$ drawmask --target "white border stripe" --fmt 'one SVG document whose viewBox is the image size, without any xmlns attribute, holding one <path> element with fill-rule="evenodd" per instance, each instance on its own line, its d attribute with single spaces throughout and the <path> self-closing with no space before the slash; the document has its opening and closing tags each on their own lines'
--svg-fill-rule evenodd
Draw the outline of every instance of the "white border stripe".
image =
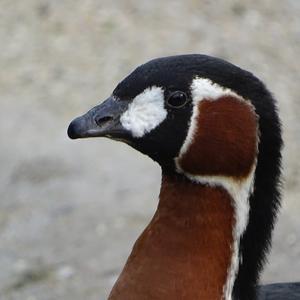
<svg viewBox="0 0 300 300">
<path fill-rule="evenodd" d="M 187 136 L 180 150 L 178 157 L 175 158 L 175 162 L 178 172 L 185 174 L 190 179 L 195 182 L 212 186 L 217 186 L 222 187 L 229 193 L 232 198 L 233 202 L 235 217 L 235 225 L 233 229 L 233 236 L 232 255 L 230 267 L 228 269 L 226 282 L 223 288 L 223 298 L 226 300 L 231 300 L 234 283 L 239 269 L 239 254 L 240 240 L 247 227 L 250 207 L 249 202 L 249 198 L 253 191 L 255 170 L 256 168 L 256 159 L 253 165 L 251 171 L 247 177 L 240 180 L 225 176 L 199 176 L 186 173 L 179 165 L 180 157 L 186 153 L 194 138 L 197 127 L 197 120 L 200 113 L 198 103 L 205 99 L 213 101 L 228 95 L 233 96 L 241 101 L 246 102 L 255 111 L 253 105 L 231 90 L 214 83 L 210 80 L 205 78 L 194 78 L 192 85 L 193 111 Z M 258 144 L 259 136 L 257 132 L 257 148 Z"/>
</svg>

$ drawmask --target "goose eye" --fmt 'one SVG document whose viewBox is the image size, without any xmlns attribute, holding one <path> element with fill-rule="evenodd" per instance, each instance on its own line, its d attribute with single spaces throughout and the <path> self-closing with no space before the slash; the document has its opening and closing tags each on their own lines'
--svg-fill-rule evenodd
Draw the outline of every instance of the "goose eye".
<svg viewBox="0 0 300 300">
<path fill-rule="evenodd" d="M 184 92 L 178 91 L 176 91 L 169 96 L 167 100 L 167 105 L 174 108 L 180 108 L 184 106 L 188 101 L 188 97 L 187 96 Z"/>
</svg>

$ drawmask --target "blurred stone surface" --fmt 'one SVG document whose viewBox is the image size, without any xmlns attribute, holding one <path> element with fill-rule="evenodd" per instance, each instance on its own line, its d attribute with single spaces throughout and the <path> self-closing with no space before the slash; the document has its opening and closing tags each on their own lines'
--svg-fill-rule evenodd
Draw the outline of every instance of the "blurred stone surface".
<svg viewBox="0 0 300 300">
<path fill-rule="evenodd" d="M 251 71 L 263 80 L 278 99 L 284 130 L 284 173 L 285 177 L 283 205 L 275 231 L 273 250 L 262 277 L 262 282 L 300 280 L 300 203 L 299 199 L 300 183 L 300 124 L 300 85 L 300 2 L 296 0 L 281 1 L 277 0 L 172 1 L 92 0 L 85 1 L 55 0 L 1 0 L 0 21 L 0 133 L 1 137 L 0 174 L 0 300 L 105 299 L 128 255 L 134 241 L 151 217 L 157 203 L 160 180 L 160 169 L 147 158 L 122 144 L 101 139 L 74 141 L 67 140 L 66 129 L 70 120 L 106 98 L 118 82 L 138 65 L 154 57 L 185 53 L 206 53 L 224 58 Z"/>
</svg>

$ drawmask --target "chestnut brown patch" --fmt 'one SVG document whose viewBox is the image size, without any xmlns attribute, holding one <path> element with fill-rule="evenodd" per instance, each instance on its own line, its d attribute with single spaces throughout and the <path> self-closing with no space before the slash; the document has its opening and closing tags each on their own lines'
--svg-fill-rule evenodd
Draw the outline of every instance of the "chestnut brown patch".
<svg viewBox="0 0 300 300">
<path fill-rule="evenodd" d="M 198 108 L 199 112 L 196 121 L 196 127 L 192 141 L 187 150 L 177 161 L 182 170 L 193 175 L 219 175 L 235 177 L 244 177 L 248 175 L 255 161 L 257 149 L 257 120 L 255 112 L 250 104 L 233 96 L 224 96 L 214 101 L 208 100 L 199 101 Z"/>
<path fill-rule="evenodd" d="M 224 286 L 227 278 L 227 272 L 231 262 L 232 252 L 234 217 L 234 212 L 231 202 L 231 198 L 225 190 L 221 188 L 205 186 L 176 178 L 164 176 L 161 189 L 159 206 L 152 220 L 135 244 L 132 252 L 123 270 L 110 295 L 109 300 L 146 300 L 150 299 L 165 300 L 218 299 L 222 299 Z"/>
</svg>

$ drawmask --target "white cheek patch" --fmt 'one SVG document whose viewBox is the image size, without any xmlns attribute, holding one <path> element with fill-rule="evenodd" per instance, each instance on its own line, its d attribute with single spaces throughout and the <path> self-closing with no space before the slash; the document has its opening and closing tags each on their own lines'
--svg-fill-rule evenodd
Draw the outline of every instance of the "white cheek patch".
<svg viewBox="0 0 300 300">
<path fill-rule="evenodd" d="M 133 136 L 139 138 L 143 136 L 158 126 L 165 119 L 167 115 L 167 111 L 164 107 L 164 92 L 162 88 L 153 86 L 153 87 L 145 89 L 143 92 L 136 96 L 133 100 L 129 105 L 128 109 L 121 115 L 120 121 L 123 127 L 131 132 Z"/>
</svg>

